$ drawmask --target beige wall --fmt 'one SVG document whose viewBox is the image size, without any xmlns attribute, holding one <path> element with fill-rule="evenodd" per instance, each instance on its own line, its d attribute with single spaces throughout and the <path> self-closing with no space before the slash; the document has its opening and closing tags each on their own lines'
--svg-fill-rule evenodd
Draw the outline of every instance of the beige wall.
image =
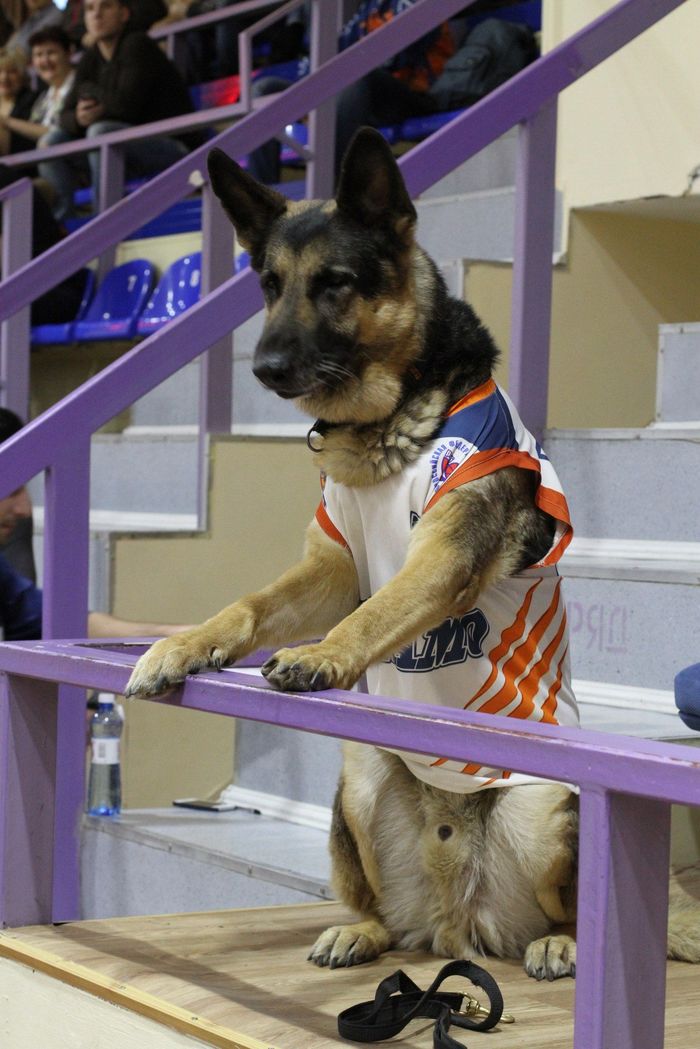
<svg viewBox="0 0 700 1049">
<path fill-rule="evenodd" d="M 301 555 L 305 528 L 312 517 L 319 498 L 319 475 L 304 441 L 246 440 L 225 437 L 214 445 L 209 532 L 195 536 L 124 536 L 116 541 L 114 556 L 114 614 L 128 618 L 180 622 L 199 622 L 238 597 L 269 582 Z M 173 708 L 149 702 L 131 702 L 126 705 L 124 761 L 124 805 L 129 808 L 168 805 L 175 797 L 205 797 L 230 781 L 233 769 L 234 722 L 230 718 Z"/>
<path fill-rule="evenodd" d="M 657 194 L 679 195 L 684 191 L 689 171 L 700 162 L 700 62 L 697 55 L 700 38 L 700 3 L 690 0 L 560 95 L 557 186 L 563 192 L 566 208 L 607 201 L 639 198 Z M 543 0 L 543 50 L 548 50 L 615 5 L 612 0 Z"/>
<path fill-rule="evenodd" d="M 549 425 L 555 427 L 599 427 L 644 426 L 654 419 L 658 324 L 700 320 L 700 222 L 681 222 L 646 216 L 643 204 L 634 212 L 581 211 L 572 213 L 569 252 L 566 262 L 554 268 L 551 351 Z M 504 353 L 498 372 L 499 381 L 507 382 L 511 279 L 511 266 L 475 262 L 468 270 L 466 296 L 492 332 Z"/>
</svg>

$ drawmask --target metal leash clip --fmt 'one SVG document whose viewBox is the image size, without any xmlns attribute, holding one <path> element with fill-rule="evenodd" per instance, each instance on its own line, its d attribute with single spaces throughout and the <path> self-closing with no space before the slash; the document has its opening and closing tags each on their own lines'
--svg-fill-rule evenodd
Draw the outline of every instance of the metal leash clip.
<svg viewBox="0 0 700 1049">
<path fill-rule="evenodd" d="M 483 1019 L 489 1015 L 489 1010 L 480 1003 L 478 999 L 465 993 L 459 1013 L 475 1019 Z M 511 1014 L 503 1012 L 500 1018 L 500 1022 L 510 1024 L 515 1022 L 515 1017 Z"/>
</svg>

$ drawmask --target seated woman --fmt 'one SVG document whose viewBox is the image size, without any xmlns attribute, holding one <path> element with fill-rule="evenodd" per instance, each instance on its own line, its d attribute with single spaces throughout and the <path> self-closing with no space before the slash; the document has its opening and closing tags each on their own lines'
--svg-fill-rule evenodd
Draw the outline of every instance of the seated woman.
<svg viewBox="0 0 700 1049">
<path fill-rule="evenodd" d="M 17 114 L 11 113 L 0 120 L 0 125 L 23 141 L 30 143 L 21 148 L 35 148 L 40 139 L 52 127 L 58 126 L 58 117 L 63 107 L 65 99 L 73 84 L 74 74 L 70 57 L 70 40 L 65 31 L 59 26 L 51 26 L 35 32 L 29 40 L 32 67 L 46 87 L 34 97 L 26 119 Z M 8 152 L 21 151 L 15 148 Z"/>
<path fill-rule="evenodd" d="M 0 156 L 6 155 L 34 148 L 34 141 L 12 129 L 10 125 L 15 119 L 24 120 L 28 119 L 36 94 L 29 87 L 24 54 L 19 51 L 8 51 L 0 54 Z"/>
</svg>

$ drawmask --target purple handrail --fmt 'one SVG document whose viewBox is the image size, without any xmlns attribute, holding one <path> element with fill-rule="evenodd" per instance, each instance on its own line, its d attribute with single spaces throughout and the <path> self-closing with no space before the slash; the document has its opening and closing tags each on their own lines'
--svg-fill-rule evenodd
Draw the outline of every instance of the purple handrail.
<svg viewBox="0 0 700 1049">
<path fill-rule="evenodd" d="M 235 670 L 189 677 L 182 688 L 156 702 L 264 722 L 372 744 L 517 770 L 579 785 L 581 814 L 577 972 L 574 1049 L 662 1049 L 664 1023 L 666 922 L 671 802 L 700 805 L 700 759 L 697 749 L 421 704 L 404 700 L 331 690 L 305 694 L 280 692 Z M 56 702 L 54 682 L 121 692 L 142 644 L 65 641 L 0 644 L 0 782 L 0 794 L 7 802 L 0 810 L 0 921 L 12 925 L 50 921 L 57 892 L 51 878 L 53 819 L 59 804 L 52 774 L 58 742 L 52 716 Z"/>
</svg>

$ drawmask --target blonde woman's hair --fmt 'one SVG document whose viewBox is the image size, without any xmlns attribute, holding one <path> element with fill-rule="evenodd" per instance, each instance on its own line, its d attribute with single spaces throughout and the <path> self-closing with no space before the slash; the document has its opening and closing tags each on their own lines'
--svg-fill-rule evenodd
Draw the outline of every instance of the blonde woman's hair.
<svg viewBox="0 0 700 1049">
<path fill-rule="evenodd" d="M 27 58 L 22 50 L 14 50 L 8 51 L 4 49 L 0 51 L 0 70 L 12 69 L 13 68 L 24 78 L 27 73 Z"/>
</svg>

